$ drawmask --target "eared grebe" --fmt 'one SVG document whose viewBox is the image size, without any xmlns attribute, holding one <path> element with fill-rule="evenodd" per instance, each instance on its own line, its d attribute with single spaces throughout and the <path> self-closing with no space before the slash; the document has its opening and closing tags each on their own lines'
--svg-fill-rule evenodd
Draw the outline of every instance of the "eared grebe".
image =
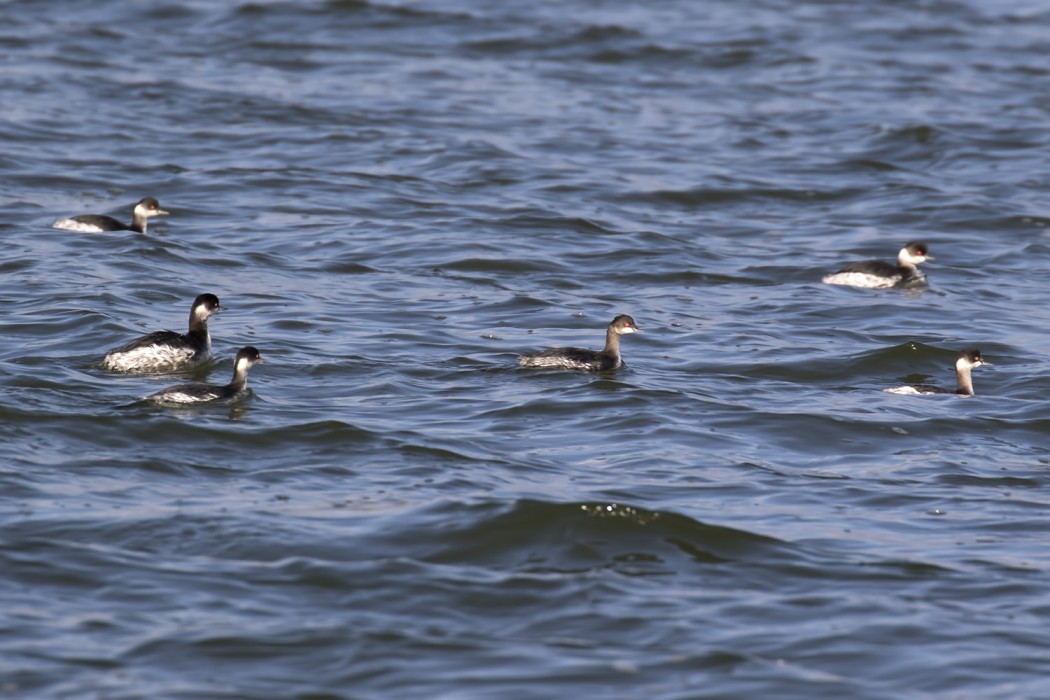
<svg viewBox="0 0 1050 700">
<path fill-rule="evenodd" d="M 247 392 L 247 374 L 252 365 L 265 361 L 255 347 L 244 347 L 238 353 L 234 362 L 234 372 L 231 382 L 227 385 L 212 385 L 200 383 L 184 384 L 170 387 L 146 397 L 147 401 L 164 404 L 175 404 L 179 405 L 230 402 L 243 397 Z"/>
<path fill-rule="evenodd" d="M 88 233 L 129 230 L 144 234 L 147 232 L 148 219 L 152 217 L 170 214 L 160 208 L 158 200 L 152 197 L 145 197 L 135 205 L 132 224 L 128 225 L 110 216 L 89 214 L 60 219 L 54 222 L 53 228 Z"/>
<path fill-rule="evenodd" d="M 935 259 L 928 252 L 928 246 L 922 242 L 910 242 L 899 251 L 896 265 L 887 262 L 875 260 L 852 263 L 835 273 L 824 276 L 822 280 L 826 284 L 846 285 L 865 288 L 886 288 L 898 286 L 916 286 L 925 283 L 927 277 L 917 268 L 918 264 Z"/>
<path fill-rule="evenodd" d="M 905 394 L 955 394 L 967 396 L 973 396 L 974 392 L 971 374 L 973 368 L 991 364 L 983 359 L 980 350 L 971 348 L 962 350 L 957 357 L 955 365 L 957 388 L 953 390 L 946 388 L 927 385 L 908 385 L 883 390 L 890 393 Z"/>
<path fill-rule="evenodd" d="M 223 308 L 215 295 L 206 293 L 198 296 L 194 301 L 190 311 L 188 332 L 184 334 L 169 330 L 157 331 L 141 337 L 107 353 L 101 363 L 103 369 L 119 372 L 138 373 L 168 372 L 190 368 L 208 359 L 210 355 L 211 341 L 207 323 L 210 316 Z"/>
<path fill-rule="evenodd" d="M 540 367 L 598 371 L 614 370 L 624 365 L 619 350 L 620 336 L 624 334 L 640 332 L 633 318 L 627 315 L 618 315 L 608 326 L 605 348 L 600 351 L 576 348 L 558 348 L 522 355 L 519 359 L 519 364 L 523 367 Z"/>
</svg>

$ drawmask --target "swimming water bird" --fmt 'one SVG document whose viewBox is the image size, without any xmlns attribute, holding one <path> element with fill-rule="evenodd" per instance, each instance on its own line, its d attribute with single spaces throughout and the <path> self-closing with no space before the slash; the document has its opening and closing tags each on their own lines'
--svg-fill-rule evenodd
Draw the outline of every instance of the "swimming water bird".
<svg viewBox="0 0 1050 700">
<path fill-rule="evenodd" d="M 640 332 L 633 318 L 627 315 L 618 315 L 608 326 L 605 348 L 600 351 L 576 348 L 556 348 L 536 353 L 524 354 L 518 359 L 521 367 L 559 368 L 592 371 L 601 371 L 612 370 L 624 366 L 619 350 L 620 338 L 624 334 Z"/>
<path fill-rule="evenodd" d="M 193 405 L 231 402 L 241 398 L 247 394 L 247 374 L 252 365 L 265 362 L 256 348 L 248 346 L 243 348 L 238 352 L 234 362 L 234 372 L 231 382 L 226 385 L 214 385 L 199 383 L 184 384 L 170 387 L 146 397 L 147 401 L 160 404 L 183 405 Z"/>
<path fill-rule="evenodd" d="M 864 288 L 884 288 L 910 286 L 917 286 L 926 282 L 926 275 L 917 269 L 918 264 L 934 259 L 928 252 L 928 246 L 922 242 L 910 242 L 899 251 L 896 265 L 884 261 L 874 260 L 851 263 L 837 272 L 824 276 L 822 280 L 825 284 L 846 285 Z"/>
<path fill-rule="evenodd" d="M 971 373 L 973 368 L 993 364 L 984 360 L 979 349 L 972 348 L 962 350 L 957 357 L 955 367 L 957 386 L 954 390 L 946 388 L 928 385 L 907 385 L 883 390 L 890 393 L 905 394 L 955 394 L 967 396 L 974 395 L 973 383 Z"/>
<path fill-rule="evenodd" d="M 130 230 L 145 234 L 147 230 L 148 219 L 156 216 L 169 215 L 168 211 L 160 209 L 158 200 L 152 197 L 145 197 L 135 205 L 133 213 L 133 220 L 131 224 L 126 224 L 110 216 L 93 214 L 81 215 L 60 219 L 54 222 L 53 228 L 58 229 L 89 233 Z"/>
<path fill-rule="evenodd" d="M 184 334 L 169 330 L 157 331 L 138 338 L 107 353 L 101 363 L 101 367 L 109 371 L 131 373 L 150 373 L 175 371 L 190 368 L 208 359 L 211 351 L 211 341 L 207 323 L 210 316 L 223 308 L 215 294 L 205 293 L 196 297 L 190 311 L 188 332 Z"/>
</svg>

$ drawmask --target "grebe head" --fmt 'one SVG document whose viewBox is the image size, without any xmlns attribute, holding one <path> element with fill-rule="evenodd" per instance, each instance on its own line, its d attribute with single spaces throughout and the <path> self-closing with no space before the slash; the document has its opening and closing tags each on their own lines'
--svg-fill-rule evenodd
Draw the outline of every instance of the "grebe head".
<svg viewBox="0 0 1050 700">
<path fill-rule="evenodd" d="M 619 335 L 631 333 L 641 332 L 633 318 L 628 315 L 619 315 L 613 319 L 609 327 L 610 330 Z"/>
<path fill-rule="evenodd" d="M 149 218 L 162 215 L 168 215 L 169 212 L 161 209 L 158 200 L 152 197 L 145 197 L 138 202 L 135 207 L 134 213 L 136 217 Z"/>
<path fill-rule="evenodd" d="M 979 349 L 971 348 L 961 351 L 956 361 L 956 368 L 969 370 L 981 366 L 993 364 L 984 360 Z"/>
<path fill-rule="evenodd" d="M 239 350 L 234 363 L 237 370 L 246 369 L 257 363 L 265 363 L 266 361 L 255 347 L 247 346 Z"/>
<path fill-rule="evenodd" d="M 206 309 L 209 314 L 226 308 L 222 307 L 219 300 L 216 295 L 209 293 L 205 293 L 200 295 L 194 300 L 193 307 L 196 308 Z"/>
<path fill-rule="evenodd" d="M 194 301 L 191 312 L 192 319 L 199 321 L 205 321 L 213 314 L 226 308 L 221 306 L 218 298 L 214 294 L 206 293 L 198 296 Z"/>
<path fill-rule="evenodd" d="M 913 267 L 921 263 L 936 259 L 931 255 L 929 255 L 928 248 L 926 244 L 922 242 L 910 242 L 903 247 L 899 252 L 898 257 L 898 264 L 904 266 Z"/>
</svg>

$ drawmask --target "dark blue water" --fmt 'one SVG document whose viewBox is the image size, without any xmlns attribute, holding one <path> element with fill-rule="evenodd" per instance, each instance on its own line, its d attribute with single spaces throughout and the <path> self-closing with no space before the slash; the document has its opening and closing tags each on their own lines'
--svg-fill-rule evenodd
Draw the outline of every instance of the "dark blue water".
<svg viewBox="0 0 1050 700">
<path fill-rule="evenodd" d="M 1043 3 L 923 2 L 386 2 L 53 2 L 0 2 L 0 296 L 7 310 L 0 323 L 0 697 L 23 698 L 658 698 L 1032 699 L 1046 697 L 1050 432 L 1048 336 L 1050 11 Z M 212 291 L 229 308 L 211 321 L 216 358 L 198 370 L 165 377 L 114 376 L 97 368 L 103 352 L 151 329 L 182 328 L 193 297 Z M 599 347 L 609 319 L 629 312 L 646 332 L 623 339 L 627 370 L 605 375 L 517 369 L 516 354 L 557 345 Z M 911 239 L 929 243 L 928 289 L 871 291 L 820 285 L 821 276 L 854 259 L 890 258 Z M 251 344 L 270 360 L 251 373 L 252 398 L 235 406 L 169 410 L 137 402 L 170 383 L 228 380 L 236 348 Z M 133 202 L 152 194 L 169 212 L 148 233 L 77 234 L 49 228 L 59 216 L 104 212 L 128 219 Z M 880 390 L 914 380 L 953 386 L 952 361 L 962 347 L 979 347 L 993 366 L 975 370 L 976 397 L 898 396 Z"/>
</svg>

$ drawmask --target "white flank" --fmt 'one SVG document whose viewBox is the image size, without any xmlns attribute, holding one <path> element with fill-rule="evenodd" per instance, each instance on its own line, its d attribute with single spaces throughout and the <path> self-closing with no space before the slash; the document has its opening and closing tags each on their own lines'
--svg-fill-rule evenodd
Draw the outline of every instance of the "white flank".
<svg viewBox="0 0 1050 700">
<path fill-rule="evenodd" d="M 152 346 L 136 348 L 126 352 L 111 352 L 104 357 L 101 364 L 102 368 L 110 371 L 121 372 L 162 372 L 183 369 L 189 366 L 194 354 L 191 348 L 173 348 L 161 345 Z"/>
<path fill-rule="evenodd" d="M 906 395 L 920 395 L 931 394 L 932 392 L 918 390 L 915 386 L 904 386 L 884 389 L 883 392 Z"/>
<path fill-rule="evenodd" d="M 822 281 L 827 284 L 852 286 L 866 288 L 889 288 L 894 286 L 900 281 L 899 277 L 889 278 L 862 272 L 839 272 L 824 276 Z"/>
<path fill-rule="evenodd" d="M 78 232 L 89 233 L 99 233 L 106 232 L 101 227 L 92 224 L 88 224 L 69 218 L 62 218 L 54 222 L 53 228 Z"/>
<path fill-rule="evenodd" d="M 215 396 L 207 397 L 203 397 L 200 395 L 189 394 L 176 391 L 170 392 L 162 392 L 149 397 L 152 400 L 157 402 L 177 404 L 184 404 L 201 403 L 211 400 Z"/>
</svg>

